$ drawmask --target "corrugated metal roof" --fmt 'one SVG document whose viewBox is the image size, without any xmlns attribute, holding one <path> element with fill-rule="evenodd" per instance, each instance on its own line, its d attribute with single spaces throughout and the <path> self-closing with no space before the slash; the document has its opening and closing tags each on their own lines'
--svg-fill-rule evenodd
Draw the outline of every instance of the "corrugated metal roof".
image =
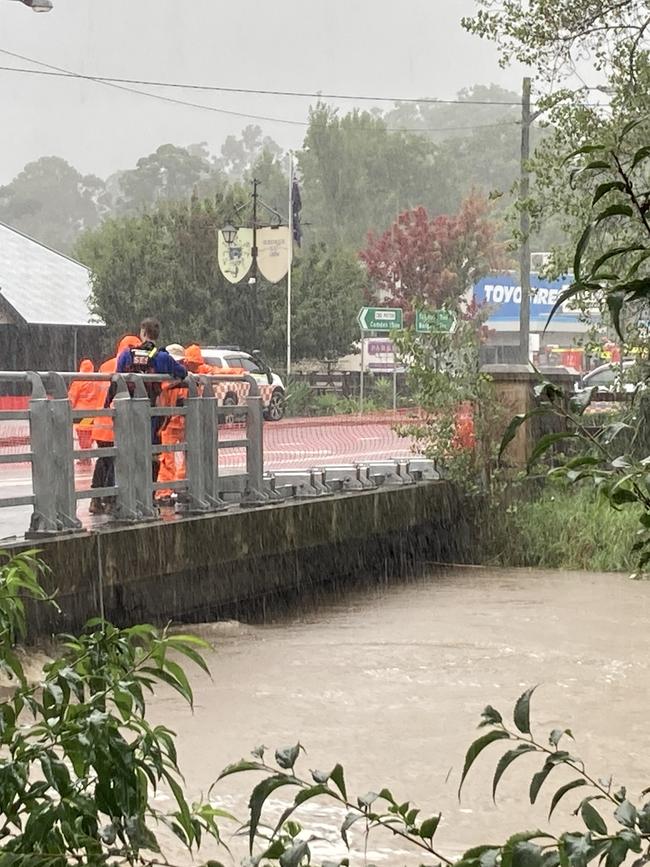
<svg viewBox="0 0 650 867">
<path fill-rule="evenodd" d="M 90 270 L 81 264 L 0 222 L 0 294 L 27 323 L 36 324 L 71 325 L 102 325 L 92 315 L 87 302 L 91 291 Z"/>
</svg>

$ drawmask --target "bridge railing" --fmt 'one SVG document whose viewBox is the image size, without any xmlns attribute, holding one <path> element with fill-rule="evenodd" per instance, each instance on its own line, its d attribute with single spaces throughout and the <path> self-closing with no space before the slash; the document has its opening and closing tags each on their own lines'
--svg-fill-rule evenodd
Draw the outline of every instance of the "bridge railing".
<svg viewBox="0 0 650 867">
<path fill-rule="evenodd" d="M 238 491 L 242 505 L 258 505 L 269 499 L 264 490 L 263 430 L 263 407 L 257 384 L 251 376 L 189 375 L 179 386 L 188 390 L 182 406 L 152 406 L 146 388 L 146 383 L 174 383 L 171 377 L 152 374 L 119 374 L 0 371 L 0 383 L 24 383 L 31 391 L 26 409 L 0 410 L 0 421 L 27 421 L 29 426 L 29 446 L 23 451 L 0 455 L 0 464 L 30 463 L 32 493 L 25 496 L 0 497 L 0 507 L 33 506 L 28 535 L 34 537 L 73 531 L 82 527 L 76 511 L 78 500 L 114 497 L 109 519 L 118 522 L 132 522 L 153 519 L 159 515 L 154 500 L 155 491 L 163 488 L 183 493 L 181 509 L 188 513 L 206 513 L 226 508 L 220 493 L 224 486 L 219 476 L 219 453 L 229 449 L 245 449 L 245 470 L 230 481 L 232 489 Z M 68 396 L 69 383 L 76 380 L 114 382 L 115 394 L 110 407 L 98 409 L 73 409 Z M 80 419 L 110 417 L 114 433 L 113 445 L 89 449 L 75 449 L 73 427 Z M 114 461 L 115 484 L 101 488 L 76 489 L 75 460 L 108 458 Z M 184 452 L 186 465 L 186 479 L 177 481 L 154 482 L 153 463 L 162 452 Z M 185 419 L 185 440 L 179 444 L 161 445 L 152 443 L 152 420 L 178 415 Z M 216 382 L 236 380 L 249 383 L 248 394 L 242 406 L 219 407 L 214 388 Z M 225 416 L 237 416 L 245 421 L 244 434 L 236 439 L 219 436 Z"/>
</svg>

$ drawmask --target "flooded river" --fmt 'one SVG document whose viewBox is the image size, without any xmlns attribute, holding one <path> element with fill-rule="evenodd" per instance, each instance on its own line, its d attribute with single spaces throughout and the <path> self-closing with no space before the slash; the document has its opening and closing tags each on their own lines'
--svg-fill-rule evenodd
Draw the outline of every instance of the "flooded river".
<svg viewBox="0 0 650 867">
<path fill-rule="evenodd" d="M 491 802 L 490 783 L 500 746 L 493 746 L 477 761 L 459 804 L 456 795 L 465 750 L 475 735 L 481 710 L 488 702 L 510 717 L 513 702 L 526 686 L 542 684 L 533 700 L 534 730 L 545 738 L 551 728 L 564 724 L 576 734 L 575 754 L 584 759 L 595 777 L 612 774 L 636 793 L 650 782 L 645 760 L 648 737 L 648 673 L 650 662 L 650 584 L 614 575 L 472 568 L 438 572 L 410 583 L 358 591 L 267 625 L 215 624 L 198 630 L 216 645 L 209 658 L 213 679 L 195 675 L 196 708 L 193 716 L 172 696 L 161 692 L 152 704 L 152 718 L 167 723 L 178 733 L 180 759 L 190 795 L 206 792 L 221 768 L 262 743 L 273 748 L 300 741 L 309 752 L 301 767 L 329 769 L 339 760 L 346 769 L 349 789 L 359 794 L 389 786 L 400 800 L 413 799 L 427 816 L 442 809 L 443 819 L 436 838 L 440 849 L 451 855 L 477 843 L 502 841 L 510 831 L 544 827 L 549 798 L 541 797 L 534 809 L 526 805 L 529 776 L 541 766 L 541 759 L 524 757 L 507 772 L 496 806 Z M 244 817 L 245 798 L 257 777 L 251 774 L 224 780 L 215 790 L 220 803 Z M 328 807 L 306 805 L 301 815 L 304 826 L 335 840 L 342 816 Z M 368 860 L 375 863 L 417 863 L 382 831 L 370 840 Z M 579 823 L 572 817 L 551 827 L 573 830 Z M 271 798 L 269 815 L 278 815 L 281 800 Z M 332 852 L 319 845 L 318 854 L 332 858 Z"/>
</svg>

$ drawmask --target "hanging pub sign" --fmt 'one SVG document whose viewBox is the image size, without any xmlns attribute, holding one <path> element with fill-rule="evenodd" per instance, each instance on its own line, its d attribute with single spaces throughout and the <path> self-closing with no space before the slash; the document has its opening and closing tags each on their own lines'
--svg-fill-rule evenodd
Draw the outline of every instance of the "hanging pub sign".
<svg viewBox="0 0 650 867">
<path fill-rule="evenodd" d="M 262 276 L 271 283 L 277 283 L 287 275 L 291 254 L 290 231 L 288 226 L 279 226 L 277 227 L 265 227 L 257 230 L 257 267 Z"/>
<path fill-rule="evenodd" d="M 227 243 L 222 231 L 218 231 L 218 258 L 220 270 L 225 278 L 231 283 L 235 284 L 240 282 L 245 278 L 251 267 L 253 260 L 252 250 L 253 242 L 253 230 L 249 228 L 239 228 L 236 233 L 234 241 L 230 244 Z"/>
</svg>

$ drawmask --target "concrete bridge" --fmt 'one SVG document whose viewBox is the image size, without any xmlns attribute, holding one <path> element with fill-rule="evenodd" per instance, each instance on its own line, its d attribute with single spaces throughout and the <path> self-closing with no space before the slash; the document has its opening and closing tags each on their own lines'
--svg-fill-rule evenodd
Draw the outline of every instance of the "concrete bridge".
<svg viewBox="0 0 650 867">
<path fill-rule="evenodd" d="M 458 499 L 449 485 L 438 481 L 432 461 L 410 454 L 410 443 L 398 440 L 391 427 L 395 418 L 343 420 L 337 424 L 320 420 L 291 424 L 263 423 L 261 401 L 253 380 L 244 406 L 220 408 L 214 394 L 214 377 L 193 377 L 189 383 L 189 396 L 182 408 L 151 407 L 144 386 L 150 375 L 115 375 L 117 393 L 111 409 L 73 411 L 66 388 L 79 374 L 5 372 L 0 380 L 21 381 L 32 390 L 27 408 L 0 410 L 0 424 L 22 424 L 27 433 L 0 447 L 0 527 L 3 546 L 15 551 L 37 544 L 51 569 L 52 589 L 57 588 L 64 614 L 63 620 L 39 608 L 31 612 L 32 628 L 40 634 L 78 626 L 87 616 L 102 614 L 117 622 L 214 617 L 224 607 L 243 604 L 317 580 L 328 580 L 381 567 L 399 558 L 445 557 L 458 548 Z M 76 473 L 76 464 L 89 453 L 75 448 L 72 423 L 88 415 L 111 417 L 115 431 L 114 447 L 92 450 L 91 457 L 108 456 L 115 461 L 115 485 L 105 489 L 90 489 L 88 473 Z M 151 418 L 174 413 L 185 417 L 186 441 L 176 446 L 152 446 Z M 184 481 L 154 483 L 151 474 L 152 457 L 164 451 L 183 451 L 188 475 Z M 87 512 L 78 506 L 96 495 L 116 498 L 111 516 L 89 524 Z M 183 494 L 183 505 L 161 515 L 153 502 L 154 491 L 163 484 Z M 235 413 L 239 423 L 223 423 Z"/>
</svg>

